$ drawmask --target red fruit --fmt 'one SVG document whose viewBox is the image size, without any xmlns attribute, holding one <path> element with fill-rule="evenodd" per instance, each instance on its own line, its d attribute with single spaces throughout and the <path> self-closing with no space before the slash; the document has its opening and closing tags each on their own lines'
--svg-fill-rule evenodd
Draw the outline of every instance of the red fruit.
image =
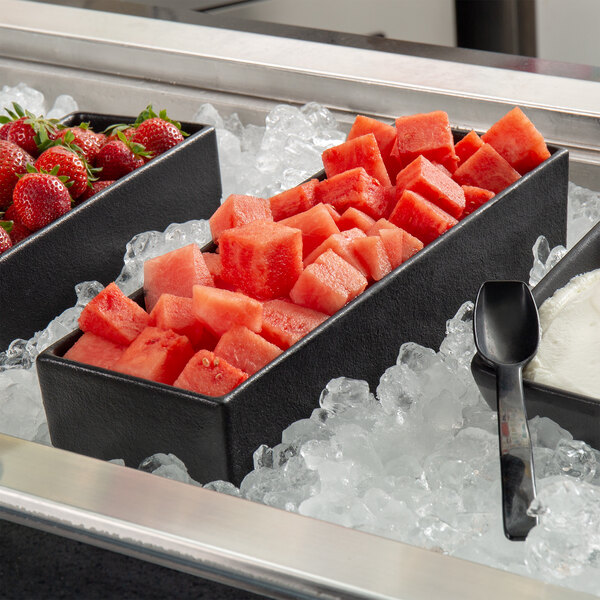
<svg viewBox="0 0 600 600">
<path fill-rule="evenodd" d="M 81 150 L 84 157 L 88 162 L 92 163 L 107 138 L 102 134 L 98 134 L 91 130 L 80 126 L 75 127 L 71 127 L 61 130 L 58 137 L 64 140 L 68 132 L 71 132 L 73 136 L 72 144 L 77 145 Z"/>
<path fill-rule="evenodd" d="M 36 169 L 50 172 L 57 166 L 59 167 L 57 175 L 68 177 L 67 184 L 70 194 L 73 199 L 77 199 L 87 189 L 88 179 L 86 165 L 80 156 L 75 152 L 67 148 L 60 146 L 54 146 L 44 151 L 36 161 L 35 164 Z M 70 186 L 68 182 L 72 182 Z"/>
<path fill-rule="evenodd" d="M 162 153 L 174 146 L 183 140 L 184 136 L 180 128 L 180 124 L 168 118 L 165 110 L 160 111 L 158 115 L 153 111 L 152 105 L 149 105 L 145 110 L 140 113 L 134 125 L 136 128 L 132 141 L 143 145 L 147 151 L 153 157 Z"/>
<path fill-rule="evenodd" d="M 6 108 L 5 109 L 9 117 L 2 117 L 1 121 L 7 121 L 8 128 L 3 128 L 3 135 L 5 135 L 7 140 L 16 144 L 33 156 L 38 156 L 40 146 L 44 145 L 50 140 L 56 139 L 58 135 L 57 120 L 49 120 L 42 117 L 37 117 L 14 102 L 13 103 L 13 110 Z"/>
<path fill-rule="evenodd" d="M 113 184 L 115 182 L 112 180 L 99 180 L 92 183 L 91 187 L 86 185 L 86 188 L 82 195 L 78 199 L 78 204 L 88 199 L 100 191 Z"/>
<path fill-rule="evenodd" d="M 12 201 L 13 190 L 18 180 L 18 175 L 25 173 L 27 164 L 31 164 L 35 161 L 28 153 L 14 143 L 0 139 L 0 209 L 4 209 L 10 205 Z"/>
<path fill-rule="evenodd" d="M 23 224 L 32 231 L 38 230 L 64 214 L 71 208 L 71 198 L 67 188 L 57 176 L 41 173 L 27 173 L 16 184 L 13 194 L 13 202 L 16 210 Z"/>
<path fill-rule="evenodd" d="M 8 133 L 10 129 L 12 126 L 12 122 L 8 122 L 0 126 L 0 140 L 7 140 Z"/>
<path fill-rule="evenodd" d="M 145 164 L 143 157 L 136 153 L 121 140 L 112 140 L 103 145 L 96 157 L 95 165 L 103 170 L 98 174 L 102 180 L 115 180 L 131 172 L 135 169 Z"/>
<path fill-rule="evenodd" d="M 4 228 L 0 226 L 0 254 L 9 249 L 14 245 L 9 235 Z"/>
<path fill-rule="evenodd" d="M 118 133 L 120 131 L 124 135 L 127 140 L 131 140 L 136 131 L 135 127 L 131 126 L 130 127 L 124 126 L 116 126 L 118 127 L 110 132 L 110 127 L 107 131 L 108 135 L 101 133 L 97 135 L 103 136 L 102 146 L 108 142 L 120 139 L 119 138 Z M 119 128 L 121 127 L 126 127 L 123 129 Z"/>
<path fill-rule="evenodd" d="M 38 148 L 35 140 L 36 132 L 30 123 L 27 123 L 25 117 L 21 117 L 21 118 L 13 122 L 7 134 L 7 140 L 13 142 L 33 156 L 38 156 Z"/>
<path fill-rule="evenodd" d="M 19 216 L 16 211 L 14 205 L 12 205 L 5 211 L 4 220 L 14 222 L 9 234 L 13 244 L 14 245 L 26 238 L 32 233 L 21 221 Z"/>
</svg>

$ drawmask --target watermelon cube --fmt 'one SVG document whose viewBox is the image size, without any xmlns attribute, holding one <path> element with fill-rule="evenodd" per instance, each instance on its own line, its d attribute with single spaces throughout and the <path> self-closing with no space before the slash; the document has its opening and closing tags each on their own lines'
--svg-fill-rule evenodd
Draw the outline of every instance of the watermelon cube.
<svg viewBox="0 0 600 600">
<path fill-rule="evenodd" d="M 79 327 L 85 332 L 91 332 L 103 338 L 123 346 L 129 345 L 149 323 L 149 315 L 139 305 L 129 298 L 117 287 L 115 283 L 111 283 L 86 305 L 79 318 Z"/>
<path fill-rule="evenodd" d="M 263 319 L 261 335 L 270 342 L 285 350 L 295 343 L 327 319 L 328 315 L 318 311 L 283 300 L 273 300 L 263 303 Z"/>
<path fill-rule="evenodd" d="M 272 216 L 274 221 L 279 221 L 310 209 L 315 203 L 315 188 L 318 182 L 316 178 L 274 196 L 269 199 Z"/>
<path fill-rule="evenodd" d="M 165 293 L 192 298 L 192 289 L 194 285 L 206 285 L 213 286 L 214 282 L 211 274 L 206 264 L 202 253 L 196 244 L 190 244 L 184 247 L 164 254 L 155 258 L 148 260 L 144 263 L 144 288 L 146 309 L 150 313 L 161 295 Z"/>
<path fill-rule="evenodd" d="M 323 204 L 330 214 L 337 226 L 337 224 L 341 218 L 341 216 L 339 212 L 330 204 Z"/>
<path fill-rule="evenodd" d="M 241 293 L 204 286 L 194 286 L 193 293 L 193 312 L 217 337 L 222 335 L 233 326 L 242 325 L 255 332 L 259 332 L 262 324 L 262 306 L 260 302 Z"/>
<path fill-rule="evenodd" d="M 409 164 L 421 154 L 430 161 L 442 164 L 451 172 L 455 172 L 458 159 L 454 147 L 453 137 L 447 113 L 440 111 L 436 111 L 429 113 L 417 114 L 396 119 L 396 129 L 397 133 L 396 142 L 392 154 L 405 166 Z"/>
<path fill-rule="evenodd" d="M 510 165 L 493 147 L 486 143 L 479 149 L 457 169 L 453 176 L 454 180 L 461 185 L 473 186 L 486 189 L 496 194 L 515 182 L 521 176 Z"/>
<path fill-rule="evenodd" d="M 463 137 L 455 146 L 455 151 L 461 164 L 463 163 L 479 149 L 484 143 L 475 131 L 471 130 L 468 134 Z"/>
<path fill-rule="evenodd" d="M 195 350 L 206 348 L 213 349 L 217 341 L 213 334 L 205 328 L 204 324 L 197 318 L 193 310 L 193 298 L 186 298 L 163 293 L 150 314 L 149 324 L 164 330 L 171 330 L 180 335 L 187 337 Z"/>
<path fill-rule="evenodd" d="M 489 144 L 517 171 L 522 175 L 528 172 L 551 156 L 542 135 L 519 107 L 515 107 L 491 127 L 482 137 L 483 142 Z"/>
<path fill-rule="evenodd" d="M 368 277 L 375 281 L 379 281 L 393 269 L 381 238 L 378 236 L 367 236 L 355 239 L 351 243 L 351 247 L 355 255 L 367 271 Z"/>
<path fill-rule="evenodd" d="M 375 136 L 382 158 L 388 172 L 390 180 L 394 181 L 397 174 L 402 167 L 401 163 L 391 154 L 396 142 L 396 131 L 395 127 L 365 116 L 358 115 L 355 120 L 346 140 L 349 140 L 371 133 Z"/>
<path fill-rule="evenodd" d="M 383 228 L 378 232 L 381 239 L 393 270 L 411 257 L 417 252 L 423 248 L 423 243 L 418 239 L 402 229 L 395 226 L 392 228 Z"/>
<path fill-rule="evenodd" d="M 69 350 L 65 353 L 64 357 L 71 360 L 106 369 L 112 369 L 113 366 L 123 353 L 126 347 L 115 343 L 88 331 L 82 335 Z"/>
<path fill-rule="evenodd" d="M 462 219 L 472 213 L 495 195 L 493 192 L 485 189 L 473 186 L 461 186 L 465 194 L 465 210 L 460 218 Z"/>
<path fill-rule="evenodd" d="M 238 227 L 257 220 L 273 220 L 269 200 L 247 195 L 231 194 L 223 203 L 210 218 L 209 222 L 213 240 L 217 242 L 222 232 L 228 229 Z"/>
<path fill-rule="evenodd" d="M 223 278 L 243 292 L 259 299 L 265 300 L 287 295 L 302 271 L 302 231 L 274 222 L 258 221 L 223 232 L 220 241 L 220 251 L 223 267 Z"/>
<path fill-rule="evenodd" d="M 398 227 L 386 219 L 382 218 L 375 222 L 373 225 L 366 233 L 369 236 L 379 235 L 380 231 L 383 229 L 397 229 Z"/>
<path fill-rule="evenodd" d="M 330 249 L 352 265 L 364 275 L 368 272 L 367 270 L 358 259 L 352 249 L 352 241 L 357 238 L 367 237 L 366 235 L 360 228 L 354 228 L 349 230 L 333 235 L 328 238 L 310 254 L 305 259 L 303 265 L 305 267 L 312 263 L 325 252 Z"/>
<path fill-rule="evenodd" d="M 364 290 L 367 285 L 367 280 L 364 275 L 332 250 L 328 250 L 318 257 L 315 262 L 307 266 L 290 292 L 290 298 L 297 304 L 331 315 L 341 308 Z"/>
<path fill-rule="evenodd" d="M 439 207 L 446 212 L 456 218 L 463 214 L 465 203 L 464 193 L 459 185 L 423 156 L 419 156 L 401 171 L 398 174 L 396 182 L 396 198 L 400 198 L 404 190 L 412 190 Z"/>
<path fill-rule="evenodd" d="M 250 376 L 258 371 L 282 353 L 282 350 L 259 335 L 242 326 L 237 326 L 227 331 L 220 339 L 214 350 L 215 355 L 226 360 L 230 364 L 245 372 Z"/>
<path fill-rule="evenodd" d="M 190 359 L 173 385 L 185 389 L 208 396 L 214 397 L 223 396 L 232 390 L 248 378 L 248 374 L 230 364 L 224 359 L 220 358 L 208 350 L 200 350 Z"/>
<path fill-rule="evenodd" d="M 336 175 L 357 167 L 363 167 L 367 173 L 379 181 L 381 185 L 387 186 L 392 185 L 375 137 L 371 132 L 362 136 L 351 139 L 337 146 L 325 150 L 322 155 L 322 159 L 327 177 L 330 178 Z"/>
<path fill-rule="evenodd" d="M 320 182 L 315 189 L 317 201 L 330 204 L 338 211 L 344 212 L 348 207 L 353 206 L 375 219 L 385 216 L 387 208 L 386 196 L 384 192 L 385 188 L 376 179 L 371 177 L 361 166 L 339 174 Z"/>
<path fill-rule="evenodd" d="M 194 355 L 194 351 L 188 339 L 169 330 L 164 330 L 154 327 L 146 327 L 123 353 L 113 366 L 113 370 L 138 377 L 166 384 L 172 384 L 181 372 L 188 361 Z"/>
<path fill-rule="evenodd" d="M 457 223 L 457 220 L 437 206 L 413 191 L 405 190 L 399 200 L 389 220 L 398 226 L 417 238 L 426 245 Z"/>
<path fill-rule="evenodd" d="M 338 224 L 339 231 L 344 231 L 355 228 L 359 228 L 366 233 L 374 224 L 376 221 L 364 213 L 353 207 L 349 207 L 342 215 Z"/>
<path fill-rule="evenodd" d="M 303 257 L 305 257 L 330 236 L 340 231 L 331 213 L 333 207 L 319 203 L 310 209 L 279 222 L 283 225 L 301 230 L 302 234 L 302 249 Z M 335 210 L 338 221 L 341 217 Z"/>
</svg>

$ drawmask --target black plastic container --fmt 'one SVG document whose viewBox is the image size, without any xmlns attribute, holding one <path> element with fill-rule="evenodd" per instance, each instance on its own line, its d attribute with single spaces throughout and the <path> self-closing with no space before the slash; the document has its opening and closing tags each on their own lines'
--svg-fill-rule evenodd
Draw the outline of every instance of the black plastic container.
<svg viewBox="0 0 600 600">
<path fill-rule="evenodd" d="M 208 218 L 220 205 L 221 189 L 215 131 L 213 127 L 183 122 L 182 129 L 190 134 L 183 142 L 118 181 L 4 253 L 0 255 L 0 312 L 2 324 L 0 328 L 0 351 L 16 338 L 28 338 L 47 325 L 49 321 L 76 302 L 74 286 L 81 281 L 96 280 L 106 284 L 115 279 L 122 267 L 126 243 L 138 232 L 150 230 L 164 230 L 170 223 Z M 68 127 L 88 120 L 95 131 L 101 131 L 111 124 L 133 122 L 136 118 L 88 113 L 72 113 L 60 121 Z"/>
<path fill-rule="evenodd" d="M 544 232 L 552 244 L 564 243 L 566 236 L 566 210 L 568 175 L 568 152 L 551 147 L 552 156 L 377 283 L 232 392 L 217 399 L 66 360 L 62 356 L 80 334 L 76 332 L 64 338 L 38 357 L 38 369 L 52 441 L 56 446 L 103 459 L 122 458 L 132 467 L 155 452 L 173 452 L 186 463 L 192 477 L 203 482 L 222 478 L 238 484 L 252 466 L 252 452 L 262 443 L 273 445 L 280 441 L 281 431 L 295 420 L 309 416 L 324 386 L 331 378 L 344 376 L 367 380 L 374 390 L 385 367 L 394 364 L 401 343 L 411 340 L 435 348 L 444 336 L 444 324 L 465 300 L 474 299 L 479 285 L 486 279 L 527 276 L 531 262 L 531 248 L 540 232 Z"/>
<path fill-rule="evenodd" d="M 524 394 L 528 418 L 538 415 L 550 418 L 572 433 L 575 438 L 585 441 L 596 448 L 600 447 L 600 398 L 596 399 L 524 379 Z M 594 227 L 540 282 L 532 291 L 535 300 L 538 307 L 557 290 L 565 285 L 575 276 L 592 270 L 600 268 L 600 224 Z M 471 367 L 475 380 L 483 396 L 492 409 L 497 409 L 495 370 L 481 356 L 475 355 Z"/>
</svg>

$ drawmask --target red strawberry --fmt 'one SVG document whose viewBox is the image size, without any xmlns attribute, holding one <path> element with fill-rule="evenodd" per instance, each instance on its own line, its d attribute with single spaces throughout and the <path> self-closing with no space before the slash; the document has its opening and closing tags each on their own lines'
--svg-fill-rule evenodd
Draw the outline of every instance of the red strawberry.
<svg viewBox="0 0 600 600">
<path fill-rule="evenodd" d="M 18 215 L 24 225 L 32 231 L 38 230 L 64 214 L 71 208 L 71 198 L 66 187 L 59 177 L 51 174 L 29 172 L 18 181 L 13 193 L 13 202 Z"/>
<path fill-rule="evenodd" d="M 4 223 L 0 221 L 0 254 L 12 247 L 13 243 L 11 239 L 9 234 L 4 227 Z M 10 224 L 6 226 L 10 229 Z"/>
<path fill-rule="evenodd" d="M 0 126 L 0 140 L 7 140 L 7 136 L 9 131 L 12 126 L 12 121 L 4 124 Z"/>
<path fill-rule="evenodd" d="M 91 187 L 87 186 L 84 192 L 78 199 L 77 205 L 78 204 L 88 199 L 100 191 L 113 184 L 115 180 L 101 180 L 93 182 Z"/>
<path fill-rule="evenodd" d="M 105 139 L 104 143 L 111 141 L 118 140 L 119 138 L 118 133 L 119 131 L 125 136 L 126 140 L 131 140 L 136 130 L 133 126 L 121 125 L 117 125 L 107 129 L 106 132 L 109 135 L 101 134 L 99 135 L 105 135 Z"/>
<path fill-rule="evenodd" d="M 140 145 L 129 143 L 122 132 L 119 132 L 120 139 L 109 141 L 102 147 L 96 157 L 95 163 L 96 167 L 102 169 L 99 175 L 102 180 L 116 180 L 137 168 L 144 165 L 144 156 L 147 154 Z"/>
<path fill-rule="evenodd" d="M 13 102 L 13 110 L 5 109 L 9 117 L 4 116 L 0 117 L 0 123 L 9 124 L 11 125 L 5 134 L 7 140 L 16 144 L 33 156 L 39 155 L 39 148 L 49 140 L 55 139 L 58 134 L 58 123 L 56 119 L 47 120 L 42 117 L 37 117 L 28 111 L 23 110 L 17 103 Z"/>
<path fill-rule="evenodd" d="M 13 190 L 18 180 L 18 175 L 27 172 L 27 164 L 33 164 L 34 160 L 28 153 L 14 143 L 4 140 L 0 140 L 0 209 L 4 209 L 10 205 L 12 201 Z"/>
<path fill-rule="evenodd" d="M 57 165 L 59 168 L 56 174 L 68 177 L 67 186 L 73 199 L 77 199 L 86 190 L 88 182 L 88 174 L 85 162 L 77 153 L 70 149 L 60 146 L 53 146 L 44 151 L 36 161 L 34 166 L 40 171 L 51 172 Z"/>
<path fill-rule="evenodd" d="M 64 140 L 68 132 L 72 132 L 73 138 L 71 143 L 79 147 L 84 157 L 88 162 L 92 163 L 105 140 L 105 136 L 102 134 L 98 134 L 86 127 L 84 127 L 85 123 L 76 127 L 71 127 L 61 130 L 59 134 L 59 138 Z"/>
<path fill-rule="evenodd" d="M 13 226 L 9 233 L 11 240 L 14 245 L 26 238 L 32 233 L 28 228 L 23 225 L 13 205 L 12 205 L 5 211 L 4 220 L 13 222 Z"/>
<path fill-rule="evenodd" d="M 137 127 L 132 138 L 133 142 L 141 144 L 145 147 L 146 151 L 156 156 L 164 152 L 184 140 L 184 138 L 180 130 L 176 125 L 161 118 L 155 117 L 144 121 Z"/>
</svg>

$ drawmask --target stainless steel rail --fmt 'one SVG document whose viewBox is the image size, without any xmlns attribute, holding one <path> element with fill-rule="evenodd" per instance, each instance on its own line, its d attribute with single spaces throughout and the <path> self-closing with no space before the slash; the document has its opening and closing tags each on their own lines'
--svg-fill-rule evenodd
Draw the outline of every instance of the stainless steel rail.
<svg viewBox="0 0 600 600">
<path fill-rule="evenodd" d="M 600 189 L 600 83 L 412 56 L 177 23 L 13 0 L 0 0 L 0 83 L 14 84 L 23 80 L 54 95 L 70 90 L 84 110 L 133 114 L 148 100 L 188 119 L 200 102 L 213 102 L 220 110 L 237 110 L 245 121 L 257 122 L 279 101 L 299 103 L 314 100 L 331 107 L 342 120 L 349 123 L 356 111 L 384 117 L 443 108 L 449 112 L 453 125 L 484 129 L 514 103 L 524 106 L 549 141 L 572 148 L 574 172 L 580 183 Z M 557 599 L 587 597 L 518 576 L 347 529 L 42 446 L 0 435 L 0 516 L 208 578 L 280 598 L 324 598 L 479 599 L 483 593 L 490 600 L 507 597 Z"/>
<path fill-rule="evenodd" d="M 484 589 L 487 600 L 507 598 L 558 600 L 588 597 L 533 580 L 330 524 L 67 452 L 0 435 L 0 516 L 184 571 L 280 598 L 357 598 L 424 600 L 439 597 L 449 600 L 480 600 Z"/>
</svg>

